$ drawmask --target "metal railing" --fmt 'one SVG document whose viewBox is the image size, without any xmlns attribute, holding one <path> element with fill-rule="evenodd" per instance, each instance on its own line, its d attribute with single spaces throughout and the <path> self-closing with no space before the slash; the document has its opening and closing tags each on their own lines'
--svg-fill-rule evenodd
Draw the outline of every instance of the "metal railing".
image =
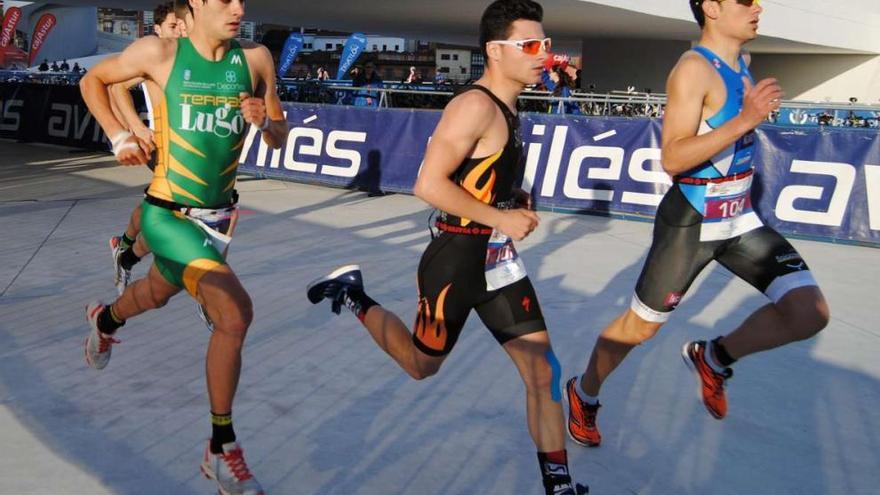
<svg viewBox="0 0 880 495">
<path fill-rule="evenodd" d="M 354 88 L 350 80 L 323 81 L 296 79 L 280 79 L 278 83 L 278 91 L 282 101 L 305 103 L 347 105 L 366 107 L 387 108 L 442 109 L 461 85 L 449 82 L 434 84 L 383 83 L 381 87 L 363 86 Z M 525 91 L 518 100 L 518 111 L 528 112 L 610 117 L 649 118 L 662 118 L 666 102 L 666 94 L 634 93 L 627 92 L 593 93 L 576 92 L 570 97 L 559 97 L 545 91 Z M 780 110 L 771 114 L 768 121 L 782 125 L 807 126 L 825 126 L 880 129 L 880 105 L 861 105 L 845 103 L 793 101 L 784 101 Z M 83 74 L 62 72 L 0 71 L 0 82 L 10 83 L 76 85 Z"/>
</svg>

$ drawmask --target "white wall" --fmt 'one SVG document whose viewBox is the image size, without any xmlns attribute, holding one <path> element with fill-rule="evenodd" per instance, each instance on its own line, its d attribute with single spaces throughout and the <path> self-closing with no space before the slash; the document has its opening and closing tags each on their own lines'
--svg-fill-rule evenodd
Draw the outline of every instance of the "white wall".
<svg viewBox="0 0 880 495">
<path fill-rule="evenodd" d="M 469 50 L 451 49 L 437 49 L 435 55 L 437 72 L 442 72 L 445 77 L 450 80 L 461 81 L 465 81 L 471 78 L 471 53 Z M 449 60 L 442 60 L 445 55 L 449 56 Z M 447 71 L 441 71 L 441 67 L 449 70 Z M 452 60 L 456 55 L 459 60 Z"/>
<path fill-rule="evenodd" d="M 786 92 L 786 99 L 792 99 L 822 102 L 826 101 L 847 102 L 850 97 L 857 97 L 860 103 L 880 104 L 880 56 L 862 55 L 784 55 L 754 54 L 752 66 L 755 77 L 777 77 Z"/>
<path fill-rule="evenodd" d="M 880 0 L 769 0 L 762 3 L 764 10 L 761 19 L 760 36 L 780 38 L 810 44 L 867 52 L 880 53 Z M 580 0 L 586 3 L 599 4 L 646 13 L 660 17 L 693 21 L 691 10 L 685 0 Z"/>
<path fill-rule="evenodd" d="M 383 46 L 389 51 L 393 51 L 402 52 L 406 50 L 406 41 L 402 38 L 396 37 L 374 36 L 367 35 L 366 52 L 370 52 L 383 51 Z M 334 51 L 337 44 L 344 47 L 349 37 L 348 36 L 340 37 L 306 35 L 304 38 L 304 44 L 312 43 L 312 48 L 303 49 L 304 54 L 314 51 Z M 330 44 L 334 47 L 328 50 L 326 44 Z"/>
<path fill-rule="evenodd" d="M 38 7 L 32 10 L 33 4 L 23 11 L 24 17 L 20 22 L 18 29 L 27 33 L 29 44 L 32 40 L 33 28 L 43 13 L 51 13 L 57 18 L 57 23 L 46 39 L 34 62 L 36 66 L 44 59 L 48 59 L 50 63 L 55 60 L 71 59 L 91 55 L 97 51 L 97 9 L 93 7 L 67 7 L 55 6 L 48 8 Z"/>
<path fill-rule="evenodd" d="M 682 54 L 690 49 L 691 43 L 682 41 L 643 40 L 623 39 L 588 39 L 583 41 L 582 58 L 582 89 L 587 89 L 590 84 L 595 84 L 597 91 L 604 92 L 615 90 L 623 90 L 632 84 L 638 92 L 649 88 L 655 93 L 664 93 L 667 76 Z"/>
</svg>

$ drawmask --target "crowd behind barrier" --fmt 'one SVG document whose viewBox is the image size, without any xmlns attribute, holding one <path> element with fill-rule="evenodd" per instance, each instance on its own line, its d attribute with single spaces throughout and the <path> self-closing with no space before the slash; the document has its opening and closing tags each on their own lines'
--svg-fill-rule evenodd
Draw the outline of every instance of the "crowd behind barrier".
<svg viewBox="0 0 880 495">
<path fill-rule="evenodd" d="M 439 109 L 444 107 L 462 84 L 448 81 L 437 83 L 384 83 L 379 86 L 352 87 L 352 80 L 282 79 L 278 81 L 278 92 L 283 102 L 312 103 L 384 108 Z M 666 100 L 664 94 L 618 91 L 601 94 L 576 91 L 568 98 L 557 97 L 546 91 L 525 91 L 518 101 L 519 110 L 523 112 L 634 118 L 662 118 Z M 817 103 L 797 101 L 786 101 L 780 110 L 769 116 L 769 122 L 782 125 L 815 127 L 821 126 L 880 129 L 880 105 L 859 105 L 855 103 Z M 64 72 L 0 71 L 0 84 L 46 84 L 64 86 L 77 85 L 82 73 Z"/>
</svg>

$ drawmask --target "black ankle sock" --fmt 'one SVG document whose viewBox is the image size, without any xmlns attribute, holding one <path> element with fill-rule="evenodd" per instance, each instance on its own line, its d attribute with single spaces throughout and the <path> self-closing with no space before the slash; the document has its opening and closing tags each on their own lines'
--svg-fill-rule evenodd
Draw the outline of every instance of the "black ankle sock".
<svg viewBox="0 0 880 495">
<path fill-rule="evenodd" d="M 223 414 L 218 414 L 211 412 L 212 435 L 210 443 L 210 451 L 215 454 L 219 454 L 223 452 L 222 446 L 228 443 L 235 442 L 236 438 L 232 423 L 232 417 L 231 413 Z"/>
<path fill-rule="evenodd" d="M 120 244 L 124 247 L 126 248 L 131 246 L 134 244 L 135 240 L 128 237 L 126 233 L 123 233 L 121 237 L 120 238 Z"/>
<path fill-rule="evenodd" d="M 546 493 L 550 495 L 554 494 L 554 488 L 566 485 L 573 486 L 567 463 L 567 450 L 561 450 L 553 452 L 538 452 L 537 454 L 541 471 L 543 484 L 545 488 Z"/>
<path fill-rule="evenodd" d="M 100 332 L 109 335 L 113 335 L 117 330 L 119 328 L 125 324 L 125 320 L 118 319 L 113 313 L 112 306 L 106 306 L 97 317 L 97 325 Z"/>
<path fill-rule="evenodd" d="M 724 367 L 728 367 L 735 363 L 737 360 L 730 355 L 724 346 L 719 341 L 723 338 L 720 336 L 713 340 L 712 341 L 712 346 L 714 349 L 714 356 L 717 360 L 718 364 Z"/>
<path fill-rule="evenodd" d="M 127 270 L 131 270 L 133 266 L 139 262 L 142 258 L 137 257 L 134 253 L 133 247 L 129 247 L 123 251 L 120 256 L 120 264 L 123 268 Z"/>
<path fill-rule="evenodd" d="M 368 310 L 372 307 L 378 305 L 378 303 L 372 299 L 361 289 L 353 288 L 346 289 L 347 296 L 344 301 L 346 306 L 363 322 Z"/>
</svg>

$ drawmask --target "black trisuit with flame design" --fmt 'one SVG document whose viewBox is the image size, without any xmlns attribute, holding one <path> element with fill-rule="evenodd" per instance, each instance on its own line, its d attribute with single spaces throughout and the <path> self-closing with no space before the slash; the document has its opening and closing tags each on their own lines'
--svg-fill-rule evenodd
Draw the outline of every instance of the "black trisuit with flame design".
<svg viewBox="0 0 880 495">
<path fill-rule="evenodd" d="M 488 290 L 485 272 L 488 242 L 494 229 L 441 211 L 436 224 L 439 234 L 427 247 L 421 258 L 418 271 L 419 304 L 413 337 L 416 346 L 428 355 L 443 356 L 451 352 L 471 310 L 475 309 L 483 322 L 500 344 L 524 335 L 545 330 L 546 326 L 536 294 L 528 277 L 496 290 Z M 482 158 L 466 158 L 451 178 L 481 202 L 500 208 L 513 207 L 513 190 L 523 175 L 522 144 L 519 135 L 519 119 L 500 100 L 485 87 L 474 85 L 463 88 L 458 94 L 473 90 L 482 91 L 496 103 L 505 117 L 508 128 L 508 139 L 504 148 L 490 156 Z"/>
</svg>

